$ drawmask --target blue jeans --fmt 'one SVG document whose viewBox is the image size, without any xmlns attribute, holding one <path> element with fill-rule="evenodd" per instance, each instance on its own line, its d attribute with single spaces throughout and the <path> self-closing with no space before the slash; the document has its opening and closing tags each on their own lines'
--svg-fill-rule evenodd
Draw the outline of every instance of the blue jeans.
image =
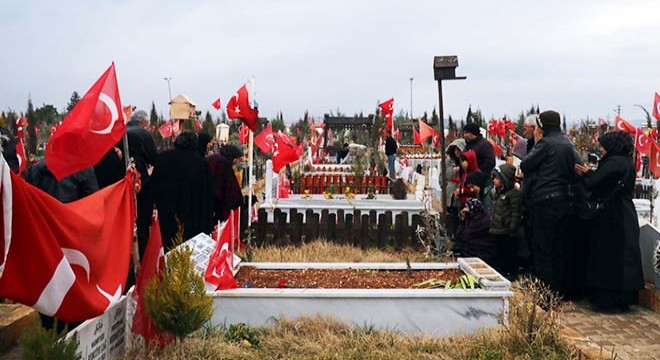
<svg viewBox="0 0 660 360">
<path fill-rule="evenodd" d="M 388 176 L 393 179 L 395 178 L 395 168 L 396 154 L 392 154 L 387 156 L 388 160 Z"/>
</svg>

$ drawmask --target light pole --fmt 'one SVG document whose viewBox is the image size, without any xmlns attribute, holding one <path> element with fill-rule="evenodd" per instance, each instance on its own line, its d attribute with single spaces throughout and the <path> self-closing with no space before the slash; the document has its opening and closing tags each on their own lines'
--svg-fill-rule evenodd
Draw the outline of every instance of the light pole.
<svg viewBox="0 0 660 360">
<path fill-rule="evenodd" d="M 414 78 L 412 77 L 410 77 L 410 114 L 410 118 L 413 119 L 413 82 Z"/>
<path fill-rule="evenodd" d="M 166 77 L 162 78 L 166 81 L 167 81 L 168 86 L 168 90 L 170 102 L 172 100 L 171 89 L 170 82 L 172 78 L 173 77 Z"/>
<path fill-rule="evenodd" d="M 435 56 L 433 65 L 434 71 L 434 78 L 438 84 L 439 112 L 439 130 L 441 150 L 441 182 L 442 214 L 443 223 L 446 225 L 447 214 L 445 206 L 447 197 L 446 158 L 445 148 L 444 123 L 443 92 L 442 94 L 442 80 L 462 80 L 467 78 L 465 77 L 457 77 L 455 74 L 455 70 L 458 65 L 458 60 L 457 56 Z"/>
</svg>

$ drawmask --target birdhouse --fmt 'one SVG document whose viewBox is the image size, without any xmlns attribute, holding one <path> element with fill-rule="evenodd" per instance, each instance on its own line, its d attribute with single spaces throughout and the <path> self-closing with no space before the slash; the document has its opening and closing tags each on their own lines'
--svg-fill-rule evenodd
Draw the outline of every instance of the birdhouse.
<svg viewBox="0 0 660 360">
<path fill-rule="evenodd" d="M 170 119 L 174 119 L 193 120 L 197 119 L 198 115 L 196 109 L 196 105 L 187 95 L 180 94 L 170 101 Z"/>
<path fill-rule="evenodd" d="M 456 77 L 455 70 L 458 65 L 458 60 L 457 56 L 451 55 L 453 56 L 434 56 L 434 77 L 436 81 L 443 80 L 465 79 L 465 77 Z"/>
</svg>

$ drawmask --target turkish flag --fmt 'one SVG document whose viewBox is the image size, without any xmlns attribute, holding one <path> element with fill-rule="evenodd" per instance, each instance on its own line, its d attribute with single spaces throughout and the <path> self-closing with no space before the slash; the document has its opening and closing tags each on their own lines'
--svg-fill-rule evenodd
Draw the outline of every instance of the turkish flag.
<svg viewBox="0 0 660 360">
<path fill-rule="evenodd" d="M 390 99 L 378 105 L 381 109 L 381 113 L 385 116 L 386 124 L 385 130 L 391 130 L 393 127 L 393 108 L 394 100 L 395 99 L 391 98 Z"/>
<path fill-rule="evenodd" d="M 124 117 L 121 105 L 114 64 L 114 62 L 88 91 L 64 119 L 56 132 L 50 139 L 46 147 L 45 155 L 47 166 L 55 176 L 59 180 L 98 163 L 103 156 L 122 138 L 126 131 Z"/>
<path fill-rule="evenodd" d="M 162 239 L 157 216 L 153 214 L 148 243 L 141 264 L 132 296 L 136 303 L 136 309 L 133 318 L 131 332 L 142 336 L 148 344 L 154 344 L 161 349 L 174 340 L 173 335 L 161 333 L 146 312 L 144 301 L 144 292 L 148 283 L 156 277 L 160 279 L 165 268 L 165 256 L 162 243 Z"/>
<path fill-rule="evenodd" d="M 413 126 L 413 143 L 416 144 L 421 144 L 422 142 L 420 135 L 420 134 Z"/>
<path fill-rule="evenodd" d="M 652 140 L 640 129 L 636 129 L 635 140 L 635 146 L 636 150 L 640 153 L 648 153 L 650 149 Z"/>
<path fill-rule="evenodd" d="M 274 136 L 272 130 L 272 125 L 270 124 L 265 128 L 258 134 L 254 138 L 254 144 L 258 146 L 262 153 L 267 154 L 272 151 L 274 143 Z"/>
<path fill-rule="evenodd" d="M 226 111 L 227 109 L 227 116 L 231 119 L 240 119 L 251 131 L 256 131 L 257 129 L 258 110 L 251 107 L 247 88 L 245 83 L 231 98 L 227 104 Z"/>
<path fill-rule="evenodd" d="M 22 174 L 22 172 L 26 170 L 28 161 L 25 153 L 24 146 L 23 137 L 19 135 L 16 147 L 16 153 L 19 163 L 19 168 L 18 175 Z"/>
<path fill-rule="evenodd" d="M 201 120 L 197 119 L 198 120 L 194 120 L 194 130 L 197 131 L 201 131 L 203 124 Z"/>
<path fill-rule="evenodd" d="M 493 146 L 494 152 L 497 157 L 501 157 L 503 155 L 503 151 L 501 147 L 493 140 L 489 138 L 488 140 L 491 144 Z"/>
<path fill-rule="evenodd" d="M 0 296 L 32 307 L 44 314 L 67 322 L 82 321 L 102 314 L 121 297 L 128 272 L 136 211 L 132 182 L 135 176 L 133 172 L 128 172 L 125 179 L 102 189 L 80 200 L 64 204 L 10 172 L 9 167 L 3 158 L 0 162 L 0 201 L 4 216 L 0 220 L 0 234 L 4 236 L 0 253 Z"/>
<path fill-rule="evenodd" d="M 249 131 L 250 131 L 248 127 L 244 125 L 241 125 L 239 129 L 238 135 L 239 141 L 242 144 L 247 144 L 249 141 Z"/>
<path fill-rule="evenodd" d="M 496 120 L 490 120 L 488 124 L 487 130 L 489 134 L 497 134 L 498 132 L 498 126 Z"/>
<path fill-rule="evenodd" d="M 215 286 L 217 290 L 223 290 L 237 288 L 238 286 L 233 275 L 233 255 L 232 242 L 233 234 L 232 230 L 233 218 L 235 211 L 231 211 L 230 215 L 221 232 L 214 249 L 210 255 L 208 265 L 205 274 L 205 281 Z"/>
<path fill-rule="evenodd" d="M 293 143 L 292 142 L 289 136 L 285 134 L 280 131 L 274 136 L 276 141 L 273 146 L 273 155 L 272 159 L 273 163 L 273 171 L 277 173 L 286 165 L 299 159 L 301 154 L 300 153 L 300 148 Z"/>
<path fill-rule="evenodd" d="M 621 131 L 625 131 L 631 134 L 636 134 L 636 127 L 631 124 L 619 116 L 618 115 L 615 119 L 615 123 L 616 129 Z"/>
<path fill-rule="evenodd" d="M 652 142 L 651 143 L 650 150 L 649 163 L 649 169 L 656 177 L 660 177 L 660 145 L 654 141 Z"/>
<path fill-rule="evenodd" d="M 653 109 L 653 115 L 658 122 L 660 122 L 660 95 L 657 93 L 655 93 Z"/>
<path fill-rule="evenodd" d="M 173 136 L 173 125 L 171 121 L 168 121 L 161 125 L 160 126 L 158 130 L 161 136 L 161 137 L 166 138 Z"/>
<path fill-rule="evenodd" d="M 220 98 L 216 99 L 212 104 L 212 105 L 216 110 L 220 110 L 221 109 L 221 105 Z"/>
<path fill-rule="evenodd" d="M 431 137 L 438 134 L 437 133 L 431 126 L 430 126 L 420 119 L 418 120 L 420 131 L 420 140 L 423 141 L 429 137 Z"/>
</svg>

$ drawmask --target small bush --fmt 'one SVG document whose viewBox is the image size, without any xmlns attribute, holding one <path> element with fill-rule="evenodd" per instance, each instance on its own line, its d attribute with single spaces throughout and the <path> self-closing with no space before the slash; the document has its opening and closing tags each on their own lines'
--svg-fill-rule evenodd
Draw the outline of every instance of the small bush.
<svg viewBox="0 0 660 360">
<path fill-rule="evenodd" d="M 26 331 L 21 337 L 18 342 L 22 349 L 23 353 L 22 358 L 28 360 L 63 360 L 76 359 L 76 353 L 78 346 L 78 340 L 76 335 L 66 341 L 64 338 L 67 332 L 66 328 L 58 333 L 56 323 L 53 329 L 45 329 L 38 325 L 35 325 Z"/>
<path fill-rule="evenodd" d="M 238 324 L 232 324 L 229 328 L 224 331 L 224 338 L 226 341 L 241 344 L 249 345 L 257 348 L 260 344 L 259 335 L 258 331 L 255 330 L 243 323 Z"/>
<path fill-rule="evenodd" d="M 191 258 L 192 250 L 186 247 L 178 247 L 168 253 L 167 262 L 164 274 L 161 279 L 155 278 L 147 284 L 144 295 L 145 307 L 148 314 L 159 329 L 172 334 L 180 340 L 187 335 L 200 328 L 211 318 L 213 306 L 213 299 L 206 294 L 203 278 L 194 268 Z"/>
</svg>

